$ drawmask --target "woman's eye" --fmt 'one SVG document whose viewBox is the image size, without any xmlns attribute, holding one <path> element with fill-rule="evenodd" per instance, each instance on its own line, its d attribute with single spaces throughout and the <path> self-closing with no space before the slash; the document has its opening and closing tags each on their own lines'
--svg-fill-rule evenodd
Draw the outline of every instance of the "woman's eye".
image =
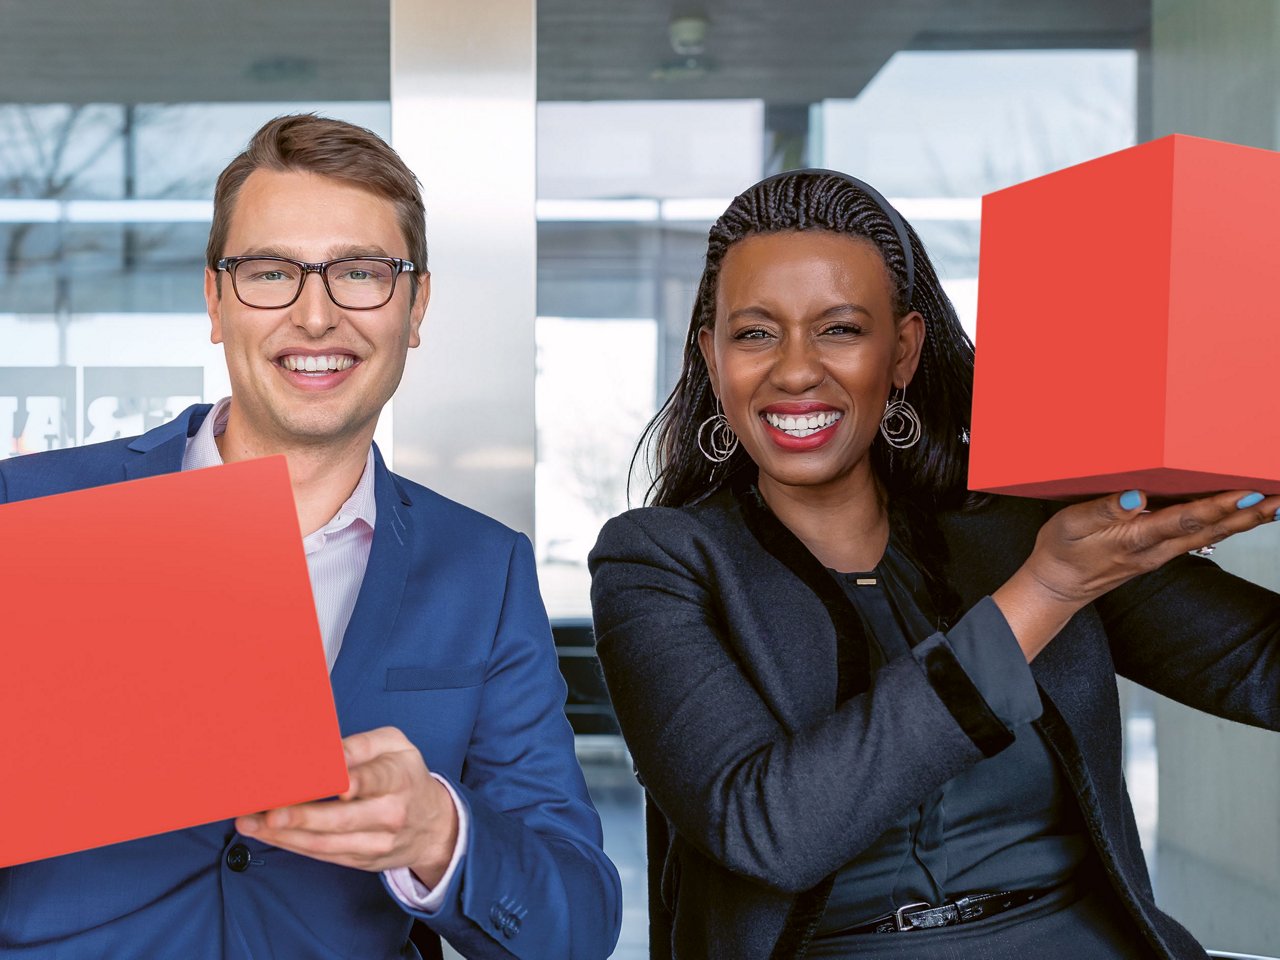
<svg viewBox="0 0 1280 960">
<path fill-rule="evenodd" d="M 750 328 L 734 333 L 734 339 L 741 340 L 758 340 L 767 338 L 769 335 L 767 331 L 757 328 Z"/>
<path fill-rule="evenodd" d="M 824 333 L 834 335 L 857 335 L 862 333 L 862 328 L 855 324 L 841 323 L 825 328 Z"/>
</svg>

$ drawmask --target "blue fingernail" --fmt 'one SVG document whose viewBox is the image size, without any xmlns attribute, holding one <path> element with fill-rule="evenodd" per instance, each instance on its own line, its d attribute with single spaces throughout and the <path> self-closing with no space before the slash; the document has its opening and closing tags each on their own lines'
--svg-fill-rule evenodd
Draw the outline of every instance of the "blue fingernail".
<svg viewBox="0 0 1280 960">
<path fill-rule="evenodd" d="M 1132 510 L 1139 506 L 1141 502 L 1141 496 L 1138 490 L 1131 490 L 1123 493 L 1120 497 L 1120 504 L 1124 510 Z"/>
<path fill-rule="evenodd" d="M 1243 509 L 1253 506 L 1260 502 L 1264 499 L 1264 495 L 1260 493 L 1251 493 L 1240 499 L 1237 503 L 1237 509 Z"/>
</svg>

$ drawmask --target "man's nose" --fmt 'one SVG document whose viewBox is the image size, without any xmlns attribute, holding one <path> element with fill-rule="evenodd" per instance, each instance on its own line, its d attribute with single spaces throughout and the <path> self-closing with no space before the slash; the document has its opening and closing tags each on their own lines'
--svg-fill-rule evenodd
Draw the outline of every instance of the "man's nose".
<svg viewBox="0 0 1280 960">
<path fill-rule="evenodd" d="M 319 338 L 337 326 L 341 314 L 340 310 L 330 297 L 321 275 L 317 272 L 305 273 L 301 292 L 292 307 L 295 324 L 307 331 L 313 338 Z"/>
</svg>

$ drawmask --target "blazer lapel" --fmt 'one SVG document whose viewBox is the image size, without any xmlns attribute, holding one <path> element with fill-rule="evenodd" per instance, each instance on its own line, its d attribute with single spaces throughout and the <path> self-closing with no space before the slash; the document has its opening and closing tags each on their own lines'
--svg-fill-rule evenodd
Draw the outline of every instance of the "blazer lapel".
<svg viewBox="0 0 1280 960">
<path fill-rule="evenodd" d="M 189 407 L 173 420 L 134 439 L 128 446 L 128 450 L 135 455 L 126 459 L 123 466 L 124 481 L 180 472 L 188 438 L 194 435 L 210 409 L 211 405 L 202 404 Z"/>
<path fill-rule="evenodd" d="M 788 627 L 770 638 L 768 654 L 778 667 L 795 681 L 787 692 L 790 697 L 798 690 L 812 691 L 815 687 L 814 678 L 836 667 L 835 704 L 867 689 L 870 675 L 869 650 L 861 618 L 842 588 L 806 547 L 772 512 L 753 484 L 734 491 L 746 526 L 761 547 L 781 563 L 816 596 L 827 616 L 832 630 L 803 636 L 805 656 L 798 656 L 794 647 L 776 642 L 779 636 L 795 637 L 792 604 L 779 605 Z M 829 711 L 833 705 L 828 695 L 821 704 L 813 704 L 820 710 Z"/>
<path fill-rule="evenodd" d="M 340 717 L 356 696 L 373 680 L 381 684 L 374 675 L 374 668 L 388 647 L 403 596 L 411 563 L 414 523 L 410 500 L 387 468 L 375 446 L 375 490 L 376 514 L 375 529 L 368 562 L 356 603 L 331 675 L 335 701 Z"/>
</svg>

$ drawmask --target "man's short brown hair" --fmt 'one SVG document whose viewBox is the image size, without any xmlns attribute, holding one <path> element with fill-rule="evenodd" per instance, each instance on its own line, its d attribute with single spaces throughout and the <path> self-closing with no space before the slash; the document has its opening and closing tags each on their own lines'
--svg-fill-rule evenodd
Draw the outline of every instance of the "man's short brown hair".
<svg viewBox="0 0 1280 960">
<path fill-rule="evenodd" d="M 206 252 L 207 266 L 212 270 L 223 256 L 232 211 L 241 186 L 254 170 L 303 171 L 331 177 L 354 184 L 394 203 L 397 219 L 408 248 L 408 255 L 421 275 L 427 271 L 427 251 L 424 208 L 418 179 L 399 156 L 382 138 L 365 128 L 343 121 L 305 113 L 274 118 L 258 130 L 245 148 L 220 174 L 215 188 L 213 219 Z"/>
</svg>

